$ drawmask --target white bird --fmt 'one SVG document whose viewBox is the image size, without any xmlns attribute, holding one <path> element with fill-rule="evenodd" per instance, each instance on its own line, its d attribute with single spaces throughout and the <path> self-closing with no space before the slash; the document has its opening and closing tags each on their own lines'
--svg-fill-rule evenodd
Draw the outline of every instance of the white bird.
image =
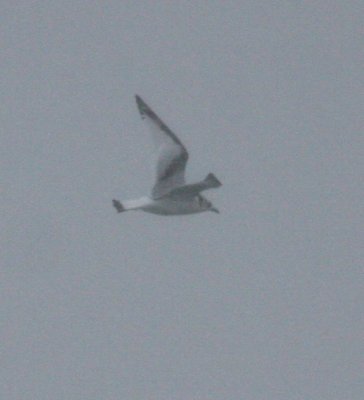
<svg viewBox="0 0 364 400">
<path fill-rule="evenodd" d="M 204 190 L 220 187 L 222 185 L 218 179 L 210 172 L 204 180 L 191 184 L 185 184 L 185 169 L 188 158 L 188 152 L 182 143 L 177 137 L 153 111 L 137 94 L 136 99 L 138 108 L 142 118 L 147 124 L 159 153 L 157 165 L 157 175 L 155 183 L 150 196 L 140 198 L 121 202 L 117 200 L 113 200 L 113 205 L 119 213 L 131 210 L 140 210 L 151 213 L 162 215 L 177 215 L 190 214 L 208 211 L 219 213 L 218 209 L 214 207 L 210 201 L 200 194 Z"/>
</svg>

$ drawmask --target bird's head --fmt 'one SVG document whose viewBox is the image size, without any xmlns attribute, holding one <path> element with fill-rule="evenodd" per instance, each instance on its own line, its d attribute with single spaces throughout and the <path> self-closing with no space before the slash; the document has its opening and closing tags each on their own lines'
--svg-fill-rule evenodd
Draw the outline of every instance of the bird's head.
<svg viewBox="0 0 364 400">
<path fill-rule="evenodd" d="M 218 209 L 215 207 L 214 207 L 212 203 L 204 197 L 200 195 L 198 197 L 199 205 L 201 208 L 207 211 L 211 211 L 219 214 L 220 213 Z"/>
</svg>

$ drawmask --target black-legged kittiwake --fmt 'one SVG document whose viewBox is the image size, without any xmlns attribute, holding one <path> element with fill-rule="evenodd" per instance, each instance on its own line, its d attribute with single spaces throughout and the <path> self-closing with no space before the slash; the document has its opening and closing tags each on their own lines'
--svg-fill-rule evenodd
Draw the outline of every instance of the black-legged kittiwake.
<svg viewBox="0 0 364 400">
<path fill-rule="evenodd" d="M 162 215 L 180 215 L 197 213 L 205 211 L 220 212 L 205 197 L 201 195 L 202 191 L 213 188 L 217 188 L 222 185 L 213 173 L 209 173 L 205 179 L 196 183 L 190 184 L 185 184 L 185 169 L 188 158 L 188 153 L 185 147 L 177 137 L 153 111 L 137 94 L 136 97 L 136 102 L 142 118 L 147 124 L 159 153 L 157 165 L 157 175 L 155 183 L 150 196 L 140 198 L 121 202 L 117 200 L 113 200 L 113 204 L 117 211 L 120 212 L 131 210 L 140 210 L 151 213 Z"/>
</svg>

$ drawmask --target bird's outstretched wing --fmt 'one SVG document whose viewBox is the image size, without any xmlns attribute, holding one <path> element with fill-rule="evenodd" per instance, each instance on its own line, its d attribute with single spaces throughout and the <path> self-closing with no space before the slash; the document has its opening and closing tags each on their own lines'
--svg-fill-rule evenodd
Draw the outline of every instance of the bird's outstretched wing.
<svg viewBox="0 0 364 400">
<path fill-rule="evenodd" d="M 152 190 L 152 196 L 154 199 L 159 198 L 166 194 L 175 188 L 185 184 L 185 169 L 188 158 L 188 153 L 185 147 L 177 137 L 153 111 L 137 94 L 136 99 L 138 108 L 142 118 L 147 124 L 152 135 L 154 143 L 157 147 L 158 151 L 157 173 L 156 182 Z"/>
</svg>

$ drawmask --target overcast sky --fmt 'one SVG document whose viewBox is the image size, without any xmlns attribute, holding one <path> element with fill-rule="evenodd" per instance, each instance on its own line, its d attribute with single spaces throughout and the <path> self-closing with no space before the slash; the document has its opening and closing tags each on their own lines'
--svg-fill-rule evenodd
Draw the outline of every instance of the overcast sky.
<svg viewBox="0 0 364 400">
<path fill-rule="evenodd" d="M 0 13 L 1 117 L 0 398 L 8 400 L 102 400 L 106 399 L 165 400 L 362 400 L 364 391 L 363 157 L 364 57 L 363 32 L 364 6 L 361 1 L 79 1 L 2 0 Z M 186 179 L 196 182 L 211 171 L 224 183 L 220 189 L 205 194 L 222 212 L 178 217 L 162 217 L 140 212 L 117 214 L 111 205 L 112 198 L 127 199 L 148 194 L 154 180 L 154 158 L 147 131 L 138 114 L 133 96 L 138 93 L 180 137 L 190 153 Z"/>
</svg>

